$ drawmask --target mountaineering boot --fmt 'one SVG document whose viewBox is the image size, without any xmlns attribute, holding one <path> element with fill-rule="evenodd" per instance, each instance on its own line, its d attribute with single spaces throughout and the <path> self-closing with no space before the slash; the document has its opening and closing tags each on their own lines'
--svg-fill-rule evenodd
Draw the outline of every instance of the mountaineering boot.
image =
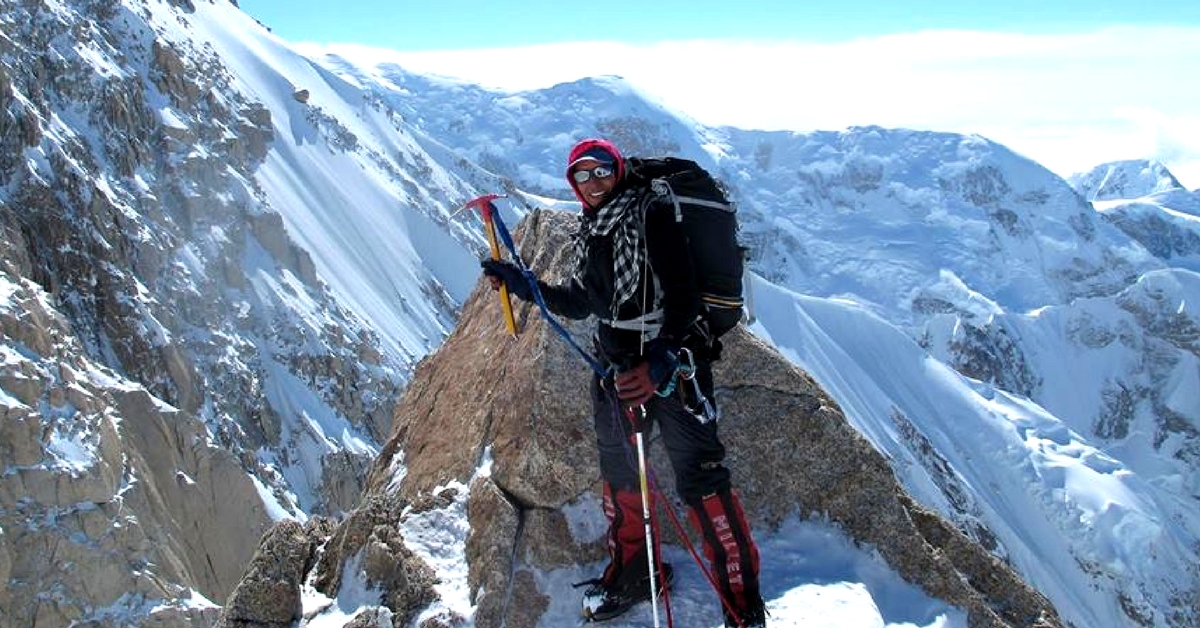
<svg viewBox="0 0 1200 628">
<path fill-rule="evenodd" d="M 689 518 L 701 535 L 705 554 L 722 598 L 727 628 L 766 628 L 765 607 L 759 591 L 759 557 L 758 550 L 751 537 L 749 528 L 739 498 L 729 490 L 709 495 L 689 503 Z"/>
<path fill-rule="evenodd" d="M 583 595 L 583 615 L 590 621 L 602 621 L 620 615 L 635 605 L 650 598 L 650 583 L 645 528 L 642 518 L 642 498 L 639 492 L 615 489 L 605 482 L 603 498 L 604 511 L 609 523 L 607 546 L 610 559 L 601 578 L 576 585 L 590 585 Z M 663 563 L 658 580 L 661 594 L 663 582 L 669 586 L 673 574 L 670 565 Z"/>
<path fill-rule="evenodd" d="M 596 580 L 585 583 L 591 585 L 584 593 L 582 600 L 584 618 L 590 622 L 604 621 L 621 615 L 639 603 L 650 600 L 651 594 L 649 572 L 644 569 L 645 559 L 643 559 L 642 574 L 637 576 L 637 569 L 627 569 L 622 572 L 622 578 L 608 584 L 601 580 Z M 663 594 L 665 588 L 670 586 L 673 580 L 673 567 L 664 561 L 661 565 L 661 573 L 657 574 L 658 585 L 656 592 L 660 598 Z"/>
<path fill-rule="evenodd" d="M 754 600 L 748 601 L 748 605 L 740 609 L 737 618 L 727 610 L 725 612 L 725 628 L 766 628 L 766 615 L 765 606 L 761 598 L 756 595 Z"/>
</svg>

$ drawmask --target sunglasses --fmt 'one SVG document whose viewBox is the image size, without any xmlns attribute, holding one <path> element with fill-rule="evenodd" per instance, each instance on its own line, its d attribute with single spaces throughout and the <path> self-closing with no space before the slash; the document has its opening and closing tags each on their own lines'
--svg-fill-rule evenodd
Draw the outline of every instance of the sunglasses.
<svg viewBox="0 0 1200 628">
<path fill-rule="evenodd" d="M 614 171 L 612 167 L 602 165 L 591 169 L 584 169 L 576 170 L 572 173 L 572 177 L 575 182 L 580 184 L 588 181 L 593 178 L 600 179 L 604 179 L 614 175 Z"/>
</svg>

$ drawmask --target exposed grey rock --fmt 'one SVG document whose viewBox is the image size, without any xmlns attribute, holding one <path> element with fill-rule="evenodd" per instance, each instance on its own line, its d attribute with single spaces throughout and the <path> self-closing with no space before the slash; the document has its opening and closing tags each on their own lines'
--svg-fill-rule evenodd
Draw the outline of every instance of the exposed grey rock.
<svg viewBox="0 0 1200 628">
<path fill-rule="evenodd" d="M 265 534 L 245 576 L 226 602 L 216 628 L 289 628 L 301 615 L 301 585 L 319 542 L 301 525 L 293 521 L 283 521 Z"/>
<path fill-rule="evenodd" d="M 0 530 L 0 582 L 8 582 L 11 573 L 12 563 L 12 551 L 10 548 L 9 538 L 1 527 Z M 0 620 L 4 617 L 3 612 L 0 610 Z"/>
<path fill-rule="evenodd" d="M 513 562 L 514 554 L 512 546 L 523 515 L 520 508 L 509 502 L 493 482 L 481 479 L 472 485 L 469 501 L 468 515 L 472 521 L 488 521 L 489 525 L 479 528 L 472 527 L 466 543 L 465 553 L 470 567 L 468 582 L 472 598 L 477 607 L 475 621 L 480 628 L 493 628 L 503 625 L 506 608 L 510 599 L 510 579 L 513 573 Z"/>
<path fill-rule="evenodd" d="M 142 619 L 149 625 L 165 627 L 212 625 L 216 608 L 193 605 L 193 590 L 211 599 L 223 599 L 234 586 L 267 521 L 258 492 L 233 456 L 209 443 L 202 423 L 156 400 L 147 391 L 88 361 L 65 319 L 50 306 L 48 296 L 35 285 L 0 272 L 0 280 L 18 287 L 0 308 L 0 324 L 9 354 L 22 356 L 0 364 L 0 384 L 5 402 L 0 403 L 0 458 L 5 466 L 0 482 L 0 560 L 2 624 L 16 628 L 48 628 L 69 625 L 106 625 L 108 613 L 121 614 L 154 599 Z"/>
<path fill-rule="evenodd" d="M 216 628 L 261 628 L 302 626 L 325 609 L 316 607 L 306 616 L 302 615 L 301 586 L 306 583 L 331 600 L 337 599 L 348 575 L 356 580 L 355 585 L 379 593 L 375 605 L 366 604 L 347 626 L 361 628 L 408 626 L 418 613 L 436 599 L 434 572 L 405 546 L 397 526 L 407 505 L 393 496 L 374 496 L 339 523 L 316 516 L 303 526 L 290 520 L 278 524 L 265 536 L 247 572 L 222 609 Z M 448 617 L 445 626 L 459 626 Z"/>
<path fill-rule="evenodd" d="M 1155 188 L 1147 184 L 1134 187 L 1135 193 L 1142 192 L 1146 194 L 1133 200 L 1119 199 L 1115 202 L 1106 203 L 1101 215 L 1104 220 L 1137 241 L 1156 257 L 1162 260 L 1172 267 L 1200 272 L 1200 227 L 1195 218 L 1200 215 L 1200 194 L 1184 190 L 1171 178 Z M 1151 194 L 1152 189 L 1161 190 Z"/>
<path fill-rule="evenodd" d="M 437 598 L 432 588 L 435 578 L 433 571 L 407 548 L 396 526 L 405 504 L 394 496 L 381 495 L 371 497 L 330 532 L 330 537 L 313 569 L 313 582 L 316 589 L 334 597 L 341 586 L 345 563 L 357 560 L 364 583 L 381 592 L 380 603 L 390 611 L 397 625 L 405 625 L 420 610 Z"/>
<path fill-rule="evenodd" d="M 176 105 L 185 110 L 193 108 L 200 98 L 202 90 L 198 84 L 188 78 L 188 69 L 182 56 L 171 44 L 160 39 L 156 39 L 152 45 L 152 52 L 157 86 L 161 92 L 172 97 Z"/>
<path fill-rule="evenodd" d="M 1015 341 L 1001 320 L 991 319 L 980 321 L 965 321 L 959 318 L 951 337 L 946 339 L 945 360 L 961 373 L 969 377 L 992 383 L 1004 390 L 1025 396 L 1032 396 L 1042 384 L 1041 379 L 1030 366 L 1019 342 Z"/>
<path fill-rule="evenodd" d="M 393 628 L 393 615 L 385 608 L 372 608 L 358 614 L 349 622 L 344 625 L 344 628 Z"/>
</svg>

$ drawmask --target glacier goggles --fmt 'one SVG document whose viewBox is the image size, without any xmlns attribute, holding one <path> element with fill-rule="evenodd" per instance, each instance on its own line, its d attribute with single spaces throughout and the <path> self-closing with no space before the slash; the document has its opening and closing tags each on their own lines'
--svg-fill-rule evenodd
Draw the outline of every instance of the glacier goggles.
<svg viewBox="0 0 1200 628">
<path fill-rule="evenodd" d="M 581 184 L 594 178 L 599 179 L 604 179 L 613 176 L 615 171 L 612 166 L 601 165 L 590 169 L 582 169 L 574 170 L 571 175 L 576 184 Z"/>
</svg>

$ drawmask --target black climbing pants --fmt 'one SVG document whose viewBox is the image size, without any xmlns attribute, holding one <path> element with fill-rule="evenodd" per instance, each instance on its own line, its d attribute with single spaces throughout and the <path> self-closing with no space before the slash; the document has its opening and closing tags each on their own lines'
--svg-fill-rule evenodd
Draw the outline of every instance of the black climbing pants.
<svg viewBox="0 0 1200 628">
<path fill-rule="evenodd" d="M 645 406 L 647 424 L 644 437 L 648 447 L 650 432 L 656 425 L 674 471 L 678 495 L 687 503 L 696 502 L 713 493 L 727 493 L 730 489 L 730 472 L 723 464 L 725 449 L 718 436 L 718 421 L 702 422 L 685 406 L 678 391 L 667 397 L 653 397 Z M 593 414 L 602 478 L 617 490 L 639 491 L 636 448 L 633 441 L 633 425 L 617 398 L 611 378 L 594 377 L 592 383 Z M 698 363 L 696 373 L 701 388 L 710 401 L 714 404 L 711 369 L 710 364 Z M 690 382 L 679 382 L 678 386 L 690 386 Z"/>
</svg>

